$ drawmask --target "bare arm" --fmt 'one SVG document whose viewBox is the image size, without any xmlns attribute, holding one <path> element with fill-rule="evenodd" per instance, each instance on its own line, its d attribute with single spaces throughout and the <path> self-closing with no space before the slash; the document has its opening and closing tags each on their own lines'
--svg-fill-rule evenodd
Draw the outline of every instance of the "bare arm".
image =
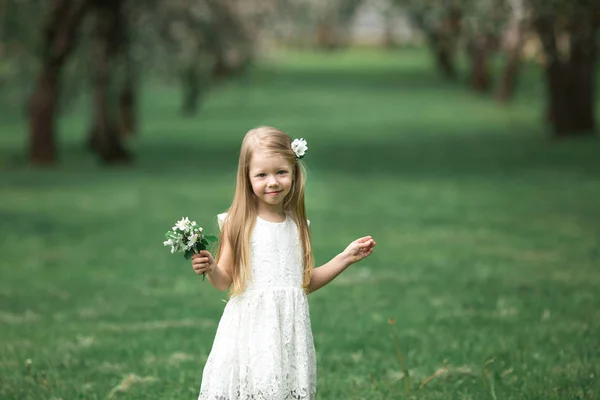
<svg viewBox="0 0 600 400">
<path fill-rule="evenodd" d="M 208 250 L 203 250 L 198 254 L 194 254 L 192 257 L 192 265 L 196 274 L 206 273 L 205 274 L 212 286 L 221 291 L 227 290 L 230 286 L 232 282 L 233 270 L 233 259 L 231 247 L 227 239 L 226 235 L 222 235 L 223 242 L 218 265 Z"/>
<path fill-rule="evenodd" d="M 351 265 L 345 258 L 341 252 L 327 263 L 313 270 L 310 282 L 308 287 L 309 293 L 311 293 L 323 287 L 329 283 L 345 270 L 345 269 Z"/>
<path fill-rule="evenodd" d="M 327 263 L 313 270 L 310 282 L 308 288 L 309 294 L 323 287 L 332 281 L 347 268 L 351 265 L 365 258 L 371 254 L 376 243 L 371 236 L 367 236 L 354 241 L 341 253 L 336 256 Z"/>
</svg>

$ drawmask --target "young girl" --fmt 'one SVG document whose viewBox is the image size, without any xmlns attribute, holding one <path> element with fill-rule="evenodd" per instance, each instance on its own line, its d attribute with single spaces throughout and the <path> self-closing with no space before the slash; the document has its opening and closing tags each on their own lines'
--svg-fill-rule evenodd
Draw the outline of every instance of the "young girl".
<svg viewBox="0 0 600 400">
<path fill-rule="evenodd" d="M 304 174 L 299 160 L 307 149 L 304 139 L 292 141 L 288 135 L 273 127 L 259 127 L 248 132 L 243 140 L 240 153 L 234 199 L 227 213 L 217 216 L 221 232 L 216 261 L 208 251 L 202 251 L 192 257 L 192 267 L 197 274 L 205 274 L 212 285 L 219 290 L 230 290 L 230 297 L 218 326 L 213 346 L 203 371 L 199 400 L 248 400 L 316 399 L 316 359 L 306 294 L 322 288 L 352 264 L 372 254 L 375 243 L 370 235 L 351 242 L 346 249 L 323 266 L 314 269 L 304 198 Z"/>
</svg>

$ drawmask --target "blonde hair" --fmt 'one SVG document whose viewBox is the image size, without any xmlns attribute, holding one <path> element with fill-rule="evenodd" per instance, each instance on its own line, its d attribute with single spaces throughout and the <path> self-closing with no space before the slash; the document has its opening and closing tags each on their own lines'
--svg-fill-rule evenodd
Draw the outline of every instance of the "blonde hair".
<svg viewBox="0 0 600 400">
<path fill-rule="evenodd" d="M 283 201 L 283 210 L 290 214 L 298 228 L 303 254 L 303 288 L 307 292 L 314 264 L 304 198 L 305 186 L 305 175 L 303 166 L 291 147 L 291 138 L 285 133 L 273 127 L 261 126 L 247 132 L 242 143 L 239 158 L 234 198 L 221 231 L 219 244 L 216 256 L 218 263 L 222 249 L 223 237 L 227 238 L 231 247 L 233 256 L 233 268 L 232 285 L 230 289 L 230 296 L 239 294 L 243 291 L 246 280 L 250 278 L 250 237 L 255 224 L 258 213 L 258 200 L 252 189 L 249 175 L 250 165 L 254 152 L 259 149 L 271 154 L 281 155 L 289 161 L 293 169 L 293 181 L 292 188 Z"/>
</svg>

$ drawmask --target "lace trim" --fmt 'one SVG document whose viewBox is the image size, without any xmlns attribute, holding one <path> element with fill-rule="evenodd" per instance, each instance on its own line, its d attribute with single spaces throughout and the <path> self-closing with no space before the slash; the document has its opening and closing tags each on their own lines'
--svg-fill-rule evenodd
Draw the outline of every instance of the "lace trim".
<svg viewBox="0 0 600 400">
<path fill-rule="evenodd" d="M 238 387 L 237 392 L 235 397 L 230 397 L 227 395 L 212 395 L 212 397 L 207 397 L 208 395 L 204 393 L 200 393 L 199 399 L 222 400 L 275 400 L 272 395 L 265 394 L 260 390 L 255 394 L 251 394 L 241 395 L 240 389 Z M 282 398 L 280 397 L 276 400 L 299 400 L 310 399 L 309 390 L 304 388 L 303 389 L 291 390 L 284 395 L 286 396 Z"/>
</svg>

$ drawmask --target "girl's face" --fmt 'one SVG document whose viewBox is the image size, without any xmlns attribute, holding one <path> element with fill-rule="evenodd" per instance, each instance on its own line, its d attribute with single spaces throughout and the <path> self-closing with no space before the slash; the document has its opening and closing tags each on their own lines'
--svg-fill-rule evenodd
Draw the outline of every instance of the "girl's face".
<svg viewBox="0 0 600 400">
<path fill-rule="evenodd" d="M 274 212 L 281 212 L 283 208 L 283 201 L 290 191 L 293 183 L 293 166 L 284 156 L 277 154 L 266 154 L 264 151 L 258 150 L 253 154 L 249 168 L 249 178 L 254 193 L 258 199 L 259 210 Z"/>
</svg>

